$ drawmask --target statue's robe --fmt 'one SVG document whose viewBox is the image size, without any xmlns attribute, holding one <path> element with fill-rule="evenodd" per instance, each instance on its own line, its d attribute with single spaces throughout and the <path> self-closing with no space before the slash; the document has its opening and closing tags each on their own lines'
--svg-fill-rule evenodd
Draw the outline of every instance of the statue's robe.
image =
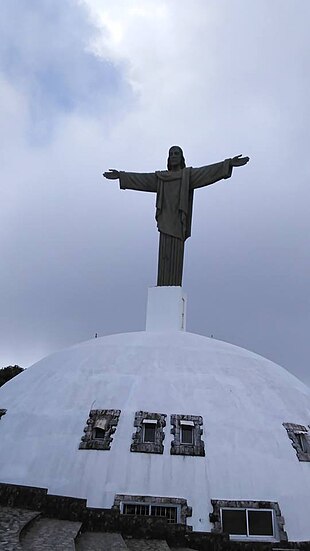
<svg viewBox="0 0 310 551">
<path fill-rule="evenodd" d="M 157 194 L 156 203 L 156 215 L 157 225 L 160 236 L 158 270 L 158 278 L 157 285 L 171 285 L 180 286 L 182 282 L 184 243 L 191 233 L 191 225 L 194 190 L 214 183 L 222 179 L 230 178 L 232 171 L 229 158 L 225 161 L 198 168 L 185 168 L 178 171 L 157 171 L 153 173 L 142 173 L 120 172 L 120 189 L 131 189 L 140 191 L 153 192 Z"/>
</svg>

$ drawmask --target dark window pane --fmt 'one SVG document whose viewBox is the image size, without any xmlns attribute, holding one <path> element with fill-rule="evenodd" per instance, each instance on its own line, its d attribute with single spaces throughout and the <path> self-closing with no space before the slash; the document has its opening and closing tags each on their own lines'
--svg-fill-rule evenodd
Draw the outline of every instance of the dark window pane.
<svg viewBox="0 0 310 551">
<path fill-rule="evenodd" d="M 136 514 L 144 516 L 149 515 L 149 505 L 136 505 Z"/>
<path fill-rule="evenodd" d="M 151 443 L 155 442 L 155 435 L 156 425 L 152 424 L 145 423 L 144 426 L 144 442 L 151 442 Z"/>
<path fill-rule="evenodd" d="M 229 534 L 242 535 L 247 535 L 246 518 L 246 514 L 245 510 L 222 509 L 222 515 L 223 531 Z"/>
<path fill-rule="evenodd" d="M 193 432 L 192 427 L 184 426 L 183 426 L 181 430 L 182 440 L 182 444 L 192 444 L 193 442 Z"/>
<path fill-rule="evenodd" d="M 163 506 L 151 506 L 151 516 L 163 517 L 166 518 L 168 523 L 176 523 L 177 521 L 177 508 L 175 507 Z"/>
<path fill-rule="evenodd" d="M 105 432 L 104 430 L 99 428 L 95 428 L 95 439 L 104 439 L 105 437 Z"/>
<path fill-rule="evenodd" d="M 123 514 L 132 515 L 138 515 L 145 516 L 149 514 L 149 506 L 147 505 L 133 504 L 124 504 L 123 509 Z"/>
<path fill-rule="evenodd" d="M 249 535 L 260 535 L 273 536 L 273 530 L 272 513 L 271 511 L 255 510 L 248 510 Z"/>
<path fill-rule="evenodd" d="M 133 515 L 135 514 L 135 505 L 131 504 L 124 504 L 123 508 L 123 512 L 124 514 Z"/>
</svg>

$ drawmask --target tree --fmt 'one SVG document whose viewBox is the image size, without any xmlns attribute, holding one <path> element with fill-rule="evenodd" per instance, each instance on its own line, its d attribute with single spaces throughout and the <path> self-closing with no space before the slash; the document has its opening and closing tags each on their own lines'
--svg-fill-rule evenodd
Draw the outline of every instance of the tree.
<svg viewBox="0 0 310 551">
<path fill-rule="evenodd" d="M 24 369 L 17 365 L 13 365 L 15 366 L 9 366 L 2 368 L 0 368 L 0 387 L 6 383 L 8 381 L 23 371 Z"/>
</svg>

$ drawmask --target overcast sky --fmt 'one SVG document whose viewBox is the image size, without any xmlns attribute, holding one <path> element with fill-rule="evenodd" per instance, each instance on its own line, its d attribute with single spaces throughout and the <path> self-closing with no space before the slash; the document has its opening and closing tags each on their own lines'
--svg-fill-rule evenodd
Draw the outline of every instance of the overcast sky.
<svg viewBox="0 0 310 551">
<path fill-rule="evenodd" d="M 310 63 L 310 0 L 187 0 L 2 0 L 0 4 L 0 116 L 1 138 L 0 237 L 0 366 L 17 363 L 25 367 L 47 354 L 80 341 L 110 333 L 144 329 L 147 288 L 156 284 L 158 233 L 154 222 L 154 195 L 119 190 L 118 182 L 103 180 L 102 171 L 112 168 L 142 172 L 165 169 L 168 147 L 174 144 L 182 145 L 188 166 L 203 166 L 241 153 L 251 157 L 249 165 L 234 170 L 233 178 L 196 191 L 192 236 L 186 243 L 184 287 L 188 294 L 187 330 L 220 339 L 251 349 L 281 364 L 309 384 L 310 328 L 309 274 L 310 196 L 309 132 L 310 122 Z"/>
</svg>

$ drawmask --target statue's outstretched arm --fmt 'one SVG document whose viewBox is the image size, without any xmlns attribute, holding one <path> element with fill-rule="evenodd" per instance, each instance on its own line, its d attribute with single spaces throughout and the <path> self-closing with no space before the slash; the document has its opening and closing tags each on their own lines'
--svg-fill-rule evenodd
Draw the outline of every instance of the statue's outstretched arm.
<svg viewBox="0 0 310 551">
<path fill-rule="evenodd" d="M 249 157 L 242 157 L 242 155 L 238 155 L 233 158 L 230 158 L 218 163 L 198 168 L 191 168 L 191 188 L 194 189 L 212 184 L 222 179 L 226 179 L 231 176 L 233 167 L 243 166 L 249 161 Z"/>
<path fill-rule="evenodd" d="M 119 179 L 121 189 L 131 189 L 139 191 L 153 192 L 157 192 L 157 178 L 155 173 L 136 173 L 121 171 L 114 169 L 109 169 L 109 171 L 103 173 L 104 177 L 112 180 Z"/>
<path fill-rule="evenodd" d="M 234 157 L 235 158 L 230 159 L 230 163 L 232 167 L 237 167 L 242 166 L 248 163 L 249 159 L 249 157 L 248 156 L 242 157 L 242 154 L 239 155 Z"/>
<path fill-rule="evenodd" d="M 109 169 L 109 171 L 103 173 L 103 176 L 108 179 L 119 179 L 120 175 L 120 172 L 118 170 L 114 169 Z"/>
</svg>

